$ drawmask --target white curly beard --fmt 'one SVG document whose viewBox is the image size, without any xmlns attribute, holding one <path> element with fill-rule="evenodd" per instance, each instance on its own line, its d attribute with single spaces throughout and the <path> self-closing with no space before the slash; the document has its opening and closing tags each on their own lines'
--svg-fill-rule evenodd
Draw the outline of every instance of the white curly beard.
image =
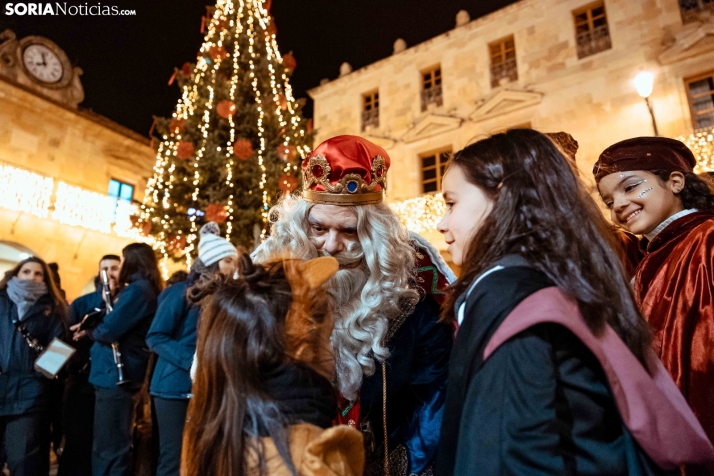
<svg viewBox="0 0 714 476">
<path fill-rule="evenodd" d="M 363 379 L 374 374 L 377 361 L 383 361 L 390 355 L 384 340 L 391 320 L 400 316 L 404 302 L 417 303 L 419 294 L 409 287 L 414 271 L 415 253 L 409 242 L 409 234 L 389 207 L 383 204 L 350 207 L 358 218 L 359 242 L 352 243 L 347 250 L 334 255 L 343 267 L 326 285 L 331 301 L 335 325 L 331 339 L 336 361 L 337 387 L 346 399 L 357 400 Z M 318 250 L 308 235 L 309 226 L 308 219 L 311 204 L 303 200 L 288 197 L 271 210 L 271 216 L 276 217 L 271 229 L 271 236 L 252 254 L 254 261 L 265 261 L 272 257 L 288 255 L 306 260 L 327 254 Z"/>
</svg>

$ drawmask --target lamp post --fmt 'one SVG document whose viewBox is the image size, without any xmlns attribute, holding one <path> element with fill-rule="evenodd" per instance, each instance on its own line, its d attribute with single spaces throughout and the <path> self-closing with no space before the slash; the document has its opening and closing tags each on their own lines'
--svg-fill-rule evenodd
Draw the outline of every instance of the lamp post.
<svg viewBox="0 0 714 476">
<path fill-rule="evenodd" d="M 648 72 L 641 72 L 634 78 L 634 84 L 638 93 L 645 101 L 649 111 L 651 118 L 655 136 L 659 136 L 654 112 L 651 104 L 649 98 L 653 90 L 653 85 L 654 77 L 652 73 Z"/>
</svg>

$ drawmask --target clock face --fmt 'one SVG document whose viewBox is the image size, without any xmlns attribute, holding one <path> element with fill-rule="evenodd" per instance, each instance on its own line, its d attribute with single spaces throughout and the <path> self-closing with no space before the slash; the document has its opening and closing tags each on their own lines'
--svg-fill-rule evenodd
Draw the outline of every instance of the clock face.
<svg viewBox="0 0 714 476">
<path fill-rule="evenodd" d="M 26 70 L 34 77 L 40 81 L 50 84 L 56 83 L 62 79 L 63 75 L 63 67 L 59 58 L 54 52 L 44 45 L 35 43 L 26 47 L 23 52 L 23 60 Z"/>
</svg>

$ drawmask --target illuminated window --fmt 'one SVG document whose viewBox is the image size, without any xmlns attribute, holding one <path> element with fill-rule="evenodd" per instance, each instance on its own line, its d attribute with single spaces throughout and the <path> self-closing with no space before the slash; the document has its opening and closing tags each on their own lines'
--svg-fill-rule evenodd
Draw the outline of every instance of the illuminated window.
<svg viewBox="0 0 714 476">
<path fill-rule="evenodd" d="M 440 66 L 435 67 L 421 72 L 422 78 L 421 105 L 422 112 L 426 110 L 429 104 L 435 104 L 440 107 L 443 103 L 442 88 L 442 80 Z"/>
<path fill-rule="evenodd" d="M 685 80 L 687 88 L 689 102 L 693 125 L 694 129 L 709 128 L 714 126 L 714 71 L 696 77 Z"/>
<path fill-rule="evenodd" d="M 120 200 L 131 202 L 133 198 L 134 186 L 127 183 L 122 182 L 115 179 L 111 179 L 109 183 L 108 192 L 108 196 L 116 198 L 116 201 L 113 210 L 113 215 L 116 215 L 116 208 L 119 201 Z"/>
<path fill-rule="evenodd" d="M 379 91 L 375 91 L 363 95 L 362 118 L 362 130 L 364 131 L 367 126 L 379 127 Z"/>
<path fill-rule="evenodd" d="M 440 192 L 441 188 L 441 181 L 451 154 L 451 147 L 434 153 L 424 154 L 420 156 L 422 193 Z"/>
<path fill-rule="evenodd" d="M 604 2 L 600 1 L 588 5 L 572 12 L 574 19 L 576 34 L 577 55 L 579 59 L 587 57 L 611 48 L 611 43 Z"/>
<path fill-rule="evenodd" d="M 514 81 L 518 79 L 515 44 L 513 36 L 510 36 L 489 44 L 491 79 L 491 87 L 498 87 L 502 79 L 506 78 L 510 81 Z"/>
</svg>

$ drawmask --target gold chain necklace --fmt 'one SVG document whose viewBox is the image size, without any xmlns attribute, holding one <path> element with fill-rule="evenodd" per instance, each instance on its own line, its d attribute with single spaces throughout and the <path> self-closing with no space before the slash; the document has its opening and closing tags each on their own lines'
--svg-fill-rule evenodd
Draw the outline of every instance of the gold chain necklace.
<svg viewBox="0 0 714 476">
<path fill-rule="evenodd" d="M 387 390 L 386 367 L 386 361 L 382 361 L 382 368 L 383 376 L 382 380 L 383 386 L 383 421 L 384 443 L 384 476 L 390 476 L 389 465 L 388 435 L 387 422 Z"/>
</svg>

